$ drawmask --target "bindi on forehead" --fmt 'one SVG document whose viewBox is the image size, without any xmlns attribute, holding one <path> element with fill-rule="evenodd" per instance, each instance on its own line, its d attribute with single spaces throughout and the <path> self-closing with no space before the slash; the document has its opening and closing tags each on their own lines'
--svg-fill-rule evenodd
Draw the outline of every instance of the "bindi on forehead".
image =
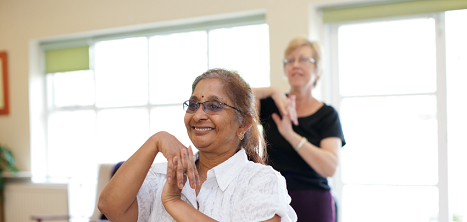
<svg viewBox="0 0 467 222">
<path fill-rule="evenodd" d="M 206 99 L 207 100 L 212 101 L 214 100 L 219 101 L 221 102 L 225 100 L 221 97 L 214 95 L 209 95 L 211 96 L 207 96 Z M 199 101 L 200 101 L 200 98 L 196 96 L 195 97 L 194 95 L 190 97 L 190 100 Z M 201 98 L 205 98 L 205 96 L 203 95 L 201 95 Z"/>
</svg>

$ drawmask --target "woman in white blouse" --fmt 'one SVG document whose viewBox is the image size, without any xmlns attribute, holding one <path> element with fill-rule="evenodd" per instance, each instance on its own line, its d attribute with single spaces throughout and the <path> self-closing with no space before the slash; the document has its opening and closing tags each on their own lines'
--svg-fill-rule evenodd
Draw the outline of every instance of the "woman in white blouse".
<svg viewBox="0 0 467 222">
<path fill-rule="evenodd" d="M 289 204 L 291 200 L 287 193 L 285 179 L 271 167 L 265 165 L 266 153 L 264 147 L 265 143 L 262 135 L 258 128 L 258 120 L 253 93 L 250 87 L 237 73 L 221 69 L 212 69 L 197 77 L 193 84 L 191 98 L 183 104 L 186 113 L 184 119 L 188 134 L 193 144 L 200 151 L 194 156 L 191 147 L 186 147 L 173 136 L 165 132 L 159 132 L 150 137 L 120 168 L 101 194 L 98 205 L 100 210 L 112 221 L 151 221 L 242 221 L 297 221 L 296 214 Z M 152 165 L 155 157 L 160 152 L 168 159 L 168 163 L 160 163 Z"/>
</svg>

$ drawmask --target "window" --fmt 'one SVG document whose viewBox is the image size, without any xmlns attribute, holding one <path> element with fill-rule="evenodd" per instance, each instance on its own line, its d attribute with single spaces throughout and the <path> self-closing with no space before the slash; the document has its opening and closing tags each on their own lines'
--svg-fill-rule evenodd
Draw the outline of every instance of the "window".
<svg viewBox="0 0 467 222">
<path fill-rule="evenodd" d="M 341 98 L 340 110 L 348 144 L 342 151 L 343 215 L 345 221 L 371 221 L 391 208 L 394 214 L 384 216 L 389 221 L 401 221 L 401 218 L 425 218 L 429 221 L 436 219 L 438 199 L 437 179 L 437 132 L 436 58 L 435 21 L 431 18 L 412 19 L 358 24 L 341 26 L 338 31 L 339 87 Z M 363 214 L 363 210 L 370 213 Z"/>
<path fill-rule="evenodd" d="M 340 220 L 346 222 L 361 221 L 446 221 L 445 215 L 449 212 L 449 221 L 458 221 L 467 215 L 465 187 L 467 180 L 464 174 L 466 153 L 462 135 L 467 133 L 464 126 L 466 121 L 463 95 L 467 94 L 462 84 L 465 80 L 466 49 L 465 44 L 466 32 L 461 23 L 467 19 L 467 10 L 444 12 L 433 14 L 330 24 L 328 32 L 331 69 L 333 82 L 334 102 L 339 111 L 347 144 L 342 150 L 342 157 L 340 171 L 334 179 L 333 187 L 340 195 L 341 202 Z"/>
<path fill-rule="evenodd" d="M 467 221 L 467 176 L 465 171 L 467 168 L 467 146 L 464 139 L 467 132 L 466 126 L 467 124 L 467 105 L 465 104 L 467 92 L 465 85 L 467 81 L 467 45 L 465 40 L 467 39 L 467 31 L 464 27 L 467 20 L 467 10 L 446 11 L 446 60 L 447 82 L 447 121 L 448 161 L 449 209 L 450 217 L 454 221 Z"/>
<path fill-rule="evenodd" d="M 185 145 L 190 145 L 183 119 L 184 115 L 182 103 L 191 96 L 191 85 L 195 78 L 210 68 L 225 68 L 238 71 L 252 87 L 265 87 L 270 85 L 269 70 L 269 34 L 268 25 L 264 23 L 264 16 L 253 16 L 246 18 L 208 22 L 200 24 L 161 28 L 120 34 L 90 37 L 84 40 L 72 40 L 68 42 L 49 42 L 41 44 L 46 56 L 60 61 L 58 65 L 46 70 L 61 70 L 64 56 L 71 54 L 82 53 L 84 48 L 89 61 L 75 62 L 72 56 L 71 62 L 77 71 L 51 71 L 46 73 L 46 144 L 43 150 L 37 149 L 33 151 L 33 181 L 38 182 L 68 182 L 70 190 L 70 213 L 75 218 L 85 218 L 91 215 L 94 209 L 94 196 L 98 164 L 103 163 L 115 163 L 126 160 L 153 134 L 159 131 L 167 131 L 175 136 Z M 167 161 L 162 155 L 157 155 L 155 162 Z M 82 42 L 88 43 L 89 47 L 77 47 Z M 57 49 L 59 53 L 54 55 L 48 51 Z M 75 47 L 70 49 L 59 48 Z"/>
<path fill-rule="evenodd" d="M 163 130 L 173 134 L 185 145 L 191 145 L 184 125 L 182 104 L 191 94 L 191 85 L 195 78 L 210 68 L 225 68 L 238 71 L 253 87 L 262 87 L 269 86 L 269 47 L 268 26 L 263 21 L 250 24 L 228 24 L 224 26 L 217 24 L 211 28 L 193 28 L 158 32 L 150 31 L 142 36 L 139 32 L 133 36 L 126 34 L 122 37 L 108 36 L 89 37 L 89 70 L 46 73 L 47 103 L 46 120 L 47 143 L 45 151 L 46 160 L 41 163 L 45 166 L 33 168 L 44 170 L 50 181 L 66 181 L 69 177 L 92 178 L 96 176 L 97 163 L 115 163 L 128 159 L 152 134 Z M 155 161 L 165 161 L 162 155 L 158 155 Z"/>
</svg>

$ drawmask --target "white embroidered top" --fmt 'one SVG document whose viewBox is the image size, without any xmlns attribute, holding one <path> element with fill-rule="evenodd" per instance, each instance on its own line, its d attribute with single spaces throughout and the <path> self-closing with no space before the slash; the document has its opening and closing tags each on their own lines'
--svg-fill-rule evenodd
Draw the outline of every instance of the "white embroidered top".
<svg viewBox="0 0 467 222">
<path fill-rule="evenodd" d="M 296 214 L 289 204 L 291 199 L 287 192 L 285 178 L 271 167 L 252 162 L 248 160 L 244 149 L 242 149 L 232 157 L 208 171 L 206 180 L 202 185 L 200 192 L 197 197 L 195 190 L 190 187 L 188 181 L 182 190 L 182 200 L 183 200 L 206 215 L 214 219 L 222 222 L 227 221 L 237 222 L 262 221 L 270 219 L 276 214 L 281 217 L 281 222 L 295 222 L 297 218 Z M 166 181 L 166 175 L 167 163 L 157 163 L 151 167 L 146 178 L 141 187 L 137 196 L 138 206 L 138 222 L 170 222 L 175 221 L 165 209 L 161 201 L 161 196 L 162 190 Z"/>
</svg>

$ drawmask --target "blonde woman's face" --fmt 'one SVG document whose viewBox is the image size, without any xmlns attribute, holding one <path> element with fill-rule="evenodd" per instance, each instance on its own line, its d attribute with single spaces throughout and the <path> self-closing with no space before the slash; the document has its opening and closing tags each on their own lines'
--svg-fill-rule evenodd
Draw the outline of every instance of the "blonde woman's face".
<svg viewBox="0 0 467 222">
<path fill-rule="evenodd" d="M 286 58 L 290 62 L 285 65 L 285 69 L 289 83 L 293 88 L 298 87 L 300 88 L 305 87 L 313 87 L 314 83 L 318 77 L 317 72 L 316 65 L 308 60 L 313 57 L 313 49 L 309 46 L 301 46 L 290 53 Z"/>
</svg>

